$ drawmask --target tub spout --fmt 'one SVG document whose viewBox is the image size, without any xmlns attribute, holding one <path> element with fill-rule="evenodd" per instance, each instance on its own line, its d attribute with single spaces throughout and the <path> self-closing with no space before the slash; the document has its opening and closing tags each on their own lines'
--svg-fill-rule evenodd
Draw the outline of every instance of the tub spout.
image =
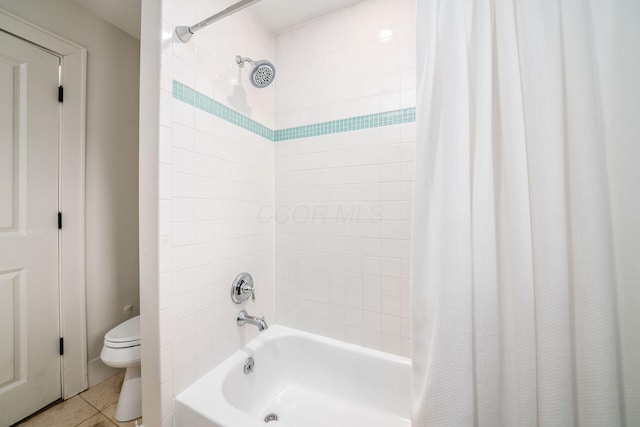
<svg viewBox="0 0 640 427">
<path fill-rule="evenodd" d="M 268 328 L 267 322 L 265 321 L 264 317 L 260 318 L 261 317 L 255 317 L 248 314 L 246 310 L 243 310 L 238 313 L 237 320 L 237 326 L 241 326 L 247 323 L 254 325 L 258 327 L 259 331 L 262 331 Z"/>
</svg>

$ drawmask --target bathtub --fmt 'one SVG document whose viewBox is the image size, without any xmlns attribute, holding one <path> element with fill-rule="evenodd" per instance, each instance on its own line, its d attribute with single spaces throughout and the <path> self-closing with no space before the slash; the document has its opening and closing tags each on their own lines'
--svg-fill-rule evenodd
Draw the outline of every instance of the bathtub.
<svg viewBox="0 0 640 427">
<path fill-rule="evenodd" d="M 332 426 L 367 427 L 410 427 L 410 361 L 404 358 L 281 326 L 275 324 L 177 396 L 175 402 L 175 427 L 250 427 L 255 426 L 320 427 Z M 249 356 L 254 359 L 253 371 L 245 375 L 244 366 Z"/>
</svg>

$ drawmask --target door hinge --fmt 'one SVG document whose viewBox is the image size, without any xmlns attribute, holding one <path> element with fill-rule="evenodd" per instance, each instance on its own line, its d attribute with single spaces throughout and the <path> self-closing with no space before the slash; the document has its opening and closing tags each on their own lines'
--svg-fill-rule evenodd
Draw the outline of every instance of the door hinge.
<svg viewBox="0 0 640 427">
<path fill-rule="evenodd" d="M 62 213 L 60 212 L 58 212 L 58 229 L 61 229 L 62 227 Z"/>
<path fill-rule="evenodd" d="M 63 101 L 63 86 L 59 86 L 58 91 L 58 102 L 62 103 Z"/>
<path fill-rule="evenodd" d="M 64 338 L 61 337 L 59 340 L 59 354 L 61 357 L 64 353 Z"/>
</svg>

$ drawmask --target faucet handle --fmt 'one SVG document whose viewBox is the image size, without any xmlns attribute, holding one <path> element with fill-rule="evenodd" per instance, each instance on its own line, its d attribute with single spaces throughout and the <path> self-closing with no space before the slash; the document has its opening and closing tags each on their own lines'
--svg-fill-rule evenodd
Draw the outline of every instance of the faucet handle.
<svg viewBox="0 0 640 427">
<path fill-rule="evenodd" d="M 240 293 L 244 295 L 249 294 L 253 294 L 254 290 L 253 282 L 246 281 L 242 279 L 239 280 L 240 289 Z"/>
<path fill-rule="evenodd" d="M 249 293 L 251 296 L 252 301 L 255 301 L 255 289 L 252 281 L 250 282 L 244 282 L 240 285 L 241 289 L 240 291 L 244 297 L 247 300 Z"/>
<path fill-rule="evenodd" d="M 254 286 L 253 279 L 249 273 L 242 273 L 234 279 L 231 288 L 231 298 L 234 303 L 239 304 L 247 300 L 251 296 L 252 300 L 255 301 Z"/>
</svg>

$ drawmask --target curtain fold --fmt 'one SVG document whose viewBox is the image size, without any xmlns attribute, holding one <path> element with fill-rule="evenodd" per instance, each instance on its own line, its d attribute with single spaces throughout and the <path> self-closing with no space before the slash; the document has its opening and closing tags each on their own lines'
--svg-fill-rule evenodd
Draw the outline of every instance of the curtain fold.
<svg viewBox="0 0 640 427">
<path fill-rule="evenodd" d="M 417 134 L 412 275 L 413 426 L 601 426 L 640 425 L 640 115 L 640 2 L 625 0 L 417 0 L 418 60 Z"/>
</svg>

